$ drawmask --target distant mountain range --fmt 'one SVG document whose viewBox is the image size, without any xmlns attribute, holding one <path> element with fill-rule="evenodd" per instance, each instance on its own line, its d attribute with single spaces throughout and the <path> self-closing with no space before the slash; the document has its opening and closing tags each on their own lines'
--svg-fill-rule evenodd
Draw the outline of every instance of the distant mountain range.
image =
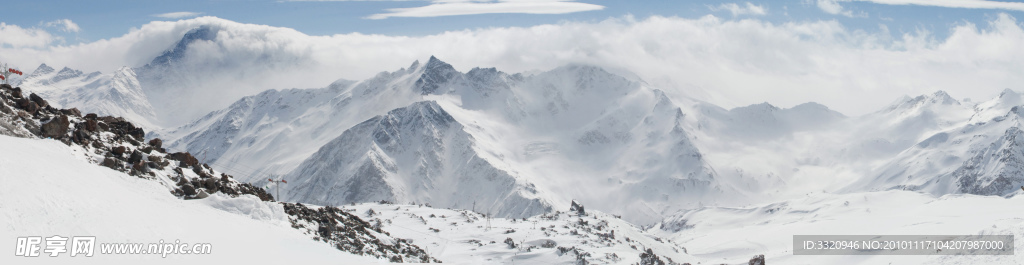
<svg viewBox="0 0 1024 265">
<path fill-rule="evenodd" d="M 1006 196 L 1020 193 L 1022 160 L 1021 95 L 1008 89 L 995 99 L 976 103 L 958 101 L 944 92 L 903 98 L 876 112 L 851 118 L 814 102 L 783 108 L 764 103 L 730 109 L 684 97 L 672 97 L 642 80 L 589 65 L 568 65 L 546 71 L 512 74 L 492 68 L 476 68 L 464 73 L 435 57 L 360 81 L 339 80 L 322 88 L 269 90 L 251 84 L 265 72 L 290 67 L 316 67 L 300 58 L 276 55 L 205 58 L 192 54 L 195 49 L 216 47 L 227 29 L 222 26 L 204 26 L 193 29 L 144 67 L 118 69 L 109 75 L 41 65 L 16 85 L 51 99 L 55 105 L 108 115 L 117 115 L 156 130 L 146 136 L 163 138 L 171 150 L 189 151 L 202 161 L 235 174 L 239 179 L 261 185 L 272 174 L 289 180 L 283 200 L 328 205 L 375 201 L 430 204 L 435 207 L 469 209 L 496 216 L 520 218 L 550 212 L 574 200 L 640 224 L 652 224 L 677 211 L 708 205 L 739 205 L 771 199 L 784 199 L 814 191 L 847 192 L 898 189 L 915 190 L 935 194 L 964 193 Z"/>
</svg>

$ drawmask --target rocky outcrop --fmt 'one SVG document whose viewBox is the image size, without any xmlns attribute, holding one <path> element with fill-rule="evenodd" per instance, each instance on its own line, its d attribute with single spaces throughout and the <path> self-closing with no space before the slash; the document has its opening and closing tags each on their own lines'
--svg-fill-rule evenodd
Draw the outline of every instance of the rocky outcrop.
<svg viewBox="0 0 1024 265">
<path fill-rule="evenodd" d="M 393 238 L 391 244 L 382 242 L 375 234 L 390 236 L 388 232 L 381 230 L 379 225 L 374 226 L 354 215 L 335 207 L 328 206 L 312 209 L 301 204 L 283 203 L 286 213 L 295 217 L 292 221 L 292 227 L 307 231 L 315 235 L 314 239 L 334 245 L 337 249 L 361 255 L 368 255 L 394 262 L 429 263 L 441 263 L 437 259 L 430 257 L 424 250 L 401 238 Z"/>
</svg>

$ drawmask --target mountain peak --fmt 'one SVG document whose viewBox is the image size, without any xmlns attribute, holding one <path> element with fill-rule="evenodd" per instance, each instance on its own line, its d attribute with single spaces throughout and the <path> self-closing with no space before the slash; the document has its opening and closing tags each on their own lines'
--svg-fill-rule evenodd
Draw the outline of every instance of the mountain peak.
<svg viewBox="0 0 1024 265">
<path fill-rule="evenodd" d="M 44 63 L 43 63 L 32 73 L 35 74 L 46 74 L 55 71 L 55 69 L 51 67 Z"/>
<path fill-rule="evenodd" d="M 1010 88 L 1006 88 L 1000 93 L 999 98 L 1002 98 L 1006 96 L 1020 96 L 1018 95 L 1020 94 L 1015 91 L 1010 89 Z"/>
<path fill-rule="evenodd" d="M 433 56 L 431 56 L 427 63 L 424 65 L 422 74 L 415 84 L 418 89 L 420 90 L 422 95 L 424 95 L 436 93 L 442 84 L 457 78 L 462 74 L 457 71 L 451 65 L 440 60 Z"/>
<path fill-rule="evenodd" d="M 75 76 L 80 75 L 83 73 L 81 71 L 73 69 L 67 67 L 63 67 L 58 73 L 59 76 Z"/>
<path fill-rule="evenodd" d="M 215 39 L 218 31 L 207 25 L 203 25 L 186 32 L 173 48 L 166 51 L 162 54 L 151 61 L 150 65 L 166 65 L 173 61 L 179 60 L 184 57 L 185 51 L 191 43 L 198 41 L 210 41 Z"/>
<path fill-rule="evenodd" d="M 451 65 L 439 59 L 432 55 L 428 60 L 428 61 L 425 66 L 428 70 L 432 69 L 443 68 L 450 68 L 454 69 Z"/>
<path fill-rule="evenodd" d="M 945 105 L 949 106 L 954 105 L 962 105 L 959 101 L 953 98 L 947 93 L 944 91 L 940 90 L 930 94 L 920 95 L 912 98 L 905 96 L 886 109 L 888 111 L 893 111 L 899 109 L 912 109 L 927 105 Z"/>
<path fill-rule="evenodd" d="M 419 60 L 415 60 L 409 67 L 408 69 L 411 71 L 412 71 L 416 70 L 419 66 L 420 64 Z"/>
</svg>

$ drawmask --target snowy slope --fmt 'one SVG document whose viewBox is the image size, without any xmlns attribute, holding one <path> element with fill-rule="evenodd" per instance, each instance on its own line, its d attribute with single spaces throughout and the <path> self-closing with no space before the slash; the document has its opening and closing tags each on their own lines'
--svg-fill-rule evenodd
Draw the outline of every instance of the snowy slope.
<svg viewBox="0 0 1024 265">
<path fill-rule="evenodd" d="M 152 129 L 156 116 L 148 98 L 143 91 L 135 73 L 131 68 L 123 67 L 110 74 L 95 72 L 86 74 L 80 71 L 64 67 L 59 72 L 44 63 L 17 84 L 28 92 L 36 93 L 45 98 L 49 99 L 49 103 L 60 108 L 76 108 L 85 113 L 96 113 L 100 115 L 119 116 Z"/>
<path fill-rule="evenodd" d="M 0 136 L 0 223 L 0 236 L 7 239 L 0 243 L 4 249 L 13 250 L 16 236 L 97 236 L 97 251 L 92 258 L 72 257 L 65 253 L 58 257 L 17 257 L 8 253 L 0 258 L 6 264 L 94 263 L 99 264 L 136 264 L 141 261 L 152 264 L 209 263 L 237 263 L 335 262 L 339 261 L 365 263 L 377 262 L 377 260 L 339 251 L 328 245 L 316 242 L 291 227 L 281 206 L 252 197 L 226 198 L 217 197 L 215 201 L 200 200 L 182 201 L 168 193 L 166 188 L 157 182 L 131 176 L 89 163 L 77 155 L 81 152 L 54 140 L 26 139 Z M 156 243 L 162 240 L 169 243 L 178 240 L 184 243 L 212 243 L 212 253 L 208 255 L 169 255 L 166 259 L 156 255 L 105 255 L 98 253 L 99 243 Z"/>
<path fill-rule="evenodd" d="M 938 197 L 910 191 L 881 191 L 842 194 L 812 193 L 796 199 L 762 203 L 741 207 L 709 207 L 682 212 L 666 220 L 650 233 L 686 247 L 689 254 L 697 258 L 725 264 L 745 264 L 751 255 L 764 254 L 768 263 L 775 264 L 1021 264 L 1024 260 L 1022 255 L 959 256 L 927 255 L 793 255 L 793 235 L 1013 235 L 1016 239 L 1024 234 L 1023 213 L 1016 210 L 1024 201 L 1024 197 L 1018 196 L 1011 198 L 957 194 Z M 1014 249 L 1024 248 L 1024 241 L 1014 240 Z"/>
<path fill-rule="evenodd" d="M 901 153 L 885 166 L 880 167 L 876 174 L 852 185 L 851 189 L 899 189 L 920 190 L 935 194 L 966 193 L 986 195 L 1006 195 L 1015 193 L 1024 183 L 1020 173 L 1024 166 L 1021 162 L 1024 157 L 1024 144 L 1020 140 L 1022 136 L 1021 127 L 1020 95 L 1012 90 L 1006 90 L 999 97 L 976 105 L 969 116 L 965 115 L 957 125 L 934 133 Z"/>
<path fill-rule="evenodd" d="M 703 260 L 687 254 L 687 246 L 656 236 L 648 230 L 611 215 L 589 209 L 584 215 L 563 211 L 520 219 L 488 218 L 483 214 L 467 210 L 441 209 L 415 205 L 365 203 L 342 207 L 373 223 L 380 223 L 382 228 L 398 238 L 406 238 L 426 248 L 430 255 L 459 264 L 577 264 L 583 260 L 589 264 L 635 264 L 641 261 L 641 254 L 649 249 L 656 258 L 665 262 L 687 263 L 696 264 Z"/>
</svg>

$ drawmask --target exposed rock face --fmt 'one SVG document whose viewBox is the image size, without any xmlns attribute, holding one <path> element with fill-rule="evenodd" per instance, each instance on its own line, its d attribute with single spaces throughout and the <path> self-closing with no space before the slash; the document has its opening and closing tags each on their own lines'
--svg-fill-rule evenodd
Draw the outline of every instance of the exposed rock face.
<svg viewBox="0 0 1024 265">
<path fill-rule="evenodd" d="M 958 192 L 982 195 L 1006 195 L 1014 192 L 1018 186 L 1024 185 L 1024 131 L 1016 127 L 1009 127 L 1002 136 L 986 148 L 978 150 L 974 156 L 964 162 L 961 167 L 951 174 L 957 181 Z"/>
<path fill-rule="evenodd" d="M 65 115 L 61 115 L 47 123 L 42 125 L 42 137 L 57 138 L 66 135 L 70 124 L 69 118 Z"/>
</svg>

